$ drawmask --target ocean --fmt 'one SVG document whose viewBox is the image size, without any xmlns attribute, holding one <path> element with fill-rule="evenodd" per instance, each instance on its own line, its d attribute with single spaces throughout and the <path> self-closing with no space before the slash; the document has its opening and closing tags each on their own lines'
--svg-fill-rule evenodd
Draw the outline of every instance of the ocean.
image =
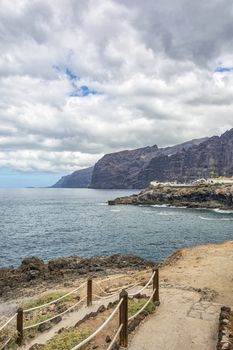
<svg viewBox="0 0 233 350">
<path fill-rule="evenodd" d="M 165 206 L 108 206 L 107 201 L 116 197 L 140 192 L 136 190 L 104 190 L 82 189 L 46 189 L 0 189 L 0 267 L 18 266 L 25 257 L 36 256 L 46 261 L 63 256 L 69 256 L 76 255 L 84 257 L 89 257 L 98 255 L 125 254 L 134 254 L 157 262 L 161 262 L 176 249 L 206 243 L 216 243 L 228 240 L 233 240 L 233 211 L 229 211 L 179 208 L 169 208 Z"/>
</svg>

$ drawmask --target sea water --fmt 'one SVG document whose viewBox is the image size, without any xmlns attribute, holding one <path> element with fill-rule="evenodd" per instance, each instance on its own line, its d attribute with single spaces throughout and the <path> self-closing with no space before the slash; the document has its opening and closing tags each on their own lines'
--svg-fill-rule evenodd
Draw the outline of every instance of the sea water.
<svg viewBox="0 0 233 350">
<path fill-rule="evenodd" d="M 108 206 L 107 201 L 119 196 L 128 195 L 139 191 L 113 190 L 72 189 L 0 189 L 0 267 L 19 265 L 24 258 L 30 256 L 36 256 L 46 261 L 63 256 L 78 255 L 84 257 L 89 257 L 97 255 L 126 254 L 134 254 L 157 262 L 161 262 L 176 249 L 206 243 L 216 243 L 233 239 L 233 211 L 177 208 L 169 208 L 164 205 L 160 206 Z"/>
</svg>

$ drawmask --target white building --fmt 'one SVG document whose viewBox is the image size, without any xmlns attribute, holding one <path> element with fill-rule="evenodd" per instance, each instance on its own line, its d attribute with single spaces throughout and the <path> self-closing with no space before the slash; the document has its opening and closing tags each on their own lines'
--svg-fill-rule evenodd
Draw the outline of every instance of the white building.
<svg viewBox="0 0 233 350">
<path fill-rule="evenodd" d="M 207 182 L 210 184 L 233 184 L 233 178 L 209 178 L 208 177 Z"/>
</svg>

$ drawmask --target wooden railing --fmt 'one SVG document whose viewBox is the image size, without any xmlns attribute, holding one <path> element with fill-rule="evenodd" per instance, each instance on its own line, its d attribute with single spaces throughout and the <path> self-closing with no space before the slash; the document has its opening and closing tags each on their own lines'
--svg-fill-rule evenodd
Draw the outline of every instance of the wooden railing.
<svg viewBox="0 0 233 350">
<path fill-rule="evenodd" d="M 105 296 L 97 295 L 93 293 L 93 279 L 89 278 L 81 285 L 72 291 L 54 300 L 42 305 L 36 306 L 32 308 L 24 310 L 21 308 L 18 309 L 16 314 L 11 317 L 4 325 L 0 327 L 0 331 L 3 329 L 16 318 L 16 324 L 17 336 L 16 343 L 20 346 L 22 345 L 24 336 L 24 331 L 30 329 L 37 327 L 40 325 L 50 321 L 70 311 L 79 305 L 86 299 L 87 308 L 91 306 L 93 302 L 93 297 L 97 297 L 98 299 L 105 300 L 119 296 L 119 301 L 116 307 L 108 318 L 95 332 L 82 342 L 71 349 L 72 350 L 77 350 L 94 338 L 108 323 L 114 316 L 119 309 L 119 326 L 113 339 L 107 350 L 110 350 L 118 337 L 119 335 L 119 344 L 126 348 L 128 345 L 128 322 L 139 315 L 147 306 L 152 301 L 157 307 L 159 304 L 159 271 L 157 267 L 152 270 L 152 275 L 146 284 L 139 290 L 133 293 L 128 293 L 129 290 L 141 284 L 140 282 L 124 286 L 113 292 L 106 292 L 103 288 L 102 290 L 105 294 Z M 24 327 L 24 314 L 32 311 L 46 307 L 59 301 L 85 287 L 86 285 L 86 295 L 73 305 L 61 313 L 41 322 Z M 149 298 L 143 307 L 133 316 L 129 317 L 128 312 L 128 299 L 131 298 L 145 290 L 152 283 L 152 292 Z M 0 348 L 4 350 L 4 347 Z"/>
</svg>

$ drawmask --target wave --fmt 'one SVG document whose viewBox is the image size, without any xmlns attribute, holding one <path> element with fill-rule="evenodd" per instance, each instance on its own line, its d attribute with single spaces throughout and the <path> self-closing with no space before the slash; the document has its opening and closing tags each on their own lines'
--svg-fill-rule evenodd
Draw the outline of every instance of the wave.
<svg viewBox="0 0 233 350">
<path fill-rule="evenodd" d="M 109 211 L 114 212 L 120 212 L 120 209 L 112 209 Z"/>
<path fill-rule="evenodd" d="M 156 215 L 167 216 L 173 216 L 177 214 L 174 213 L 169 212 L 171 213 L 168 212 L 159 212 L 155 214 L 158 214 Z"/>
<path fill-rule="evenodd" d="M 102 206 L 108 206 L 108 203 L 104 202 L 100 203 L 97 203 L 97 205 Z"/>
<path fill-rule="evenodd" d="M 222 214 L 233 214 L 233 210 L 224 210 L 220 209 L 216 208 L 218 209 L 213 209 L 214 212 Z"/>
<path fill-rule="evenodd" d="M 200 219 L 210 221 L 233 221 L 233 218 L 211 218 L 199 216 Z"/>
</svg>

